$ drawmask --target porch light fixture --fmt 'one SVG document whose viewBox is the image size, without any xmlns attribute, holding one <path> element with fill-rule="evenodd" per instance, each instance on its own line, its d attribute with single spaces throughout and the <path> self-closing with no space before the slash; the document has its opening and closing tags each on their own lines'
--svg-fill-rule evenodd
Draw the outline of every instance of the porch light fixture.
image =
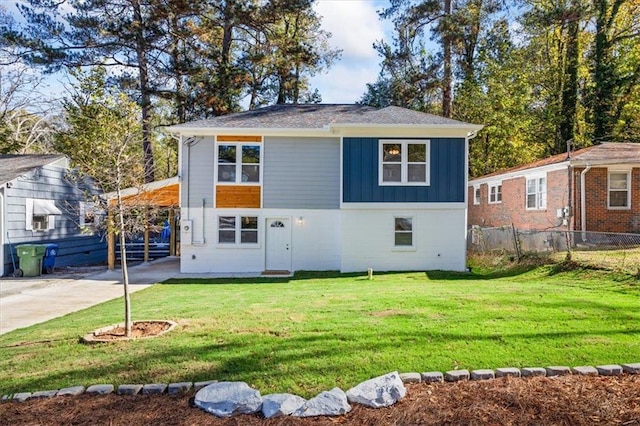
<svg viewBox="0 0 640 426">
<path fill-rule="evenodd" d="M 297 221 L 298 225 L 302 225 L 303 224 L 303 220 L 304 220 L 303 216 L 299 216 L 297 219 Z"/>
</svg>

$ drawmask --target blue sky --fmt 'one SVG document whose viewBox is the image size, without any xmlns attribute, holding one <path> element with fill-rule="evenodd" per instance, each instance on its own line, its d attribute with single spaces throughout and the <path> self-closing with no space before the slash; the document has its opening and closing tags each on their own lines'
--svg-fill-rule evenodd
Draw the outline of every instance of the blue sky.
<svg viewBox="0 0 640 426">
<path fill-rule="evenodd" d="M 353 103 L 359 100 L 366 90 L 366 83 L 371 83 L 375 81 L 380 69 L 379 65 L 380 59 L 373 47 L 374 42 L 382 39 L 386 39 L 391 27 L 390 23 L 380 21 L 377 12 L 389 3 L 385 0 L 317 0 L 315 7 L 316 12 L 323 17 L 322 28 L 332 33 L 331 46 L 343 50 L 341 60 L 334 64 L 328 72 L 314 77 L 311 84 L 317 88 L 322 96 L 323 103 Z"/>
</svg>

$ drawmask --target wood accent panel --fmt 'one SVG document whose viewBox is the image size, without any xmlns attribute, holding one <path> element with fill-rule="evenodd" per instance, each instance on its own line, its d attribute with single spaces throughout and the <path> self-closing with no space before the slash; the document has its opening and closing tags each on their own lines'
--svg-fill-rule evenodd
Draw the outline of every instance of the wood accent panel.
<svg viewBox="0 0 640 426">
<path fill-rule="evenodd" d="M 152 190 L 141 192 L 137 194 L 123 197 L 123 204 L 129 206 L 142 206 L 165 207 L 173 207 L 179 205 L 179 183 L 175 183 L 164 187 Z M 111 206 L 116 204 L 116 199 L 109 200 Z"/>
<path fill-rule="evenodd" d="M 258 142 L 258 143 L 262 142 L 262 137 L 260 136 L 238 135 L 239 136 L 229 135 L 217 135 L 217 142 Z"/>
<path fill-rule="evenodd" d="M 261 186 L 219 185 L 216 188 L 216 208 L 261 208 Z"/>
</svg>

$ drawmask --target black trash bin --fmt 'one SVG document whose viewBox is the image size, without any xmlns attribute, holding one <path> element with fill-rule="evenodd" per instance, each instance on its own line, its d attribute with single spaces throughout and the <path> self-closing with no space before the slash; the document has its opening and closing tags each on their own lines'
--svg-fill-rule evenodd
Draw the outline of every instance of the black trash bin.
<svg viewBox="0 0 640 426">
<path fill-rule="evenodd" d="M 45 253 L 43 258 L 42 267 L 43 272 L 49 274 L 53 273 L 55 262 L 55 258 L 58 252 L 58 244 L 53 243 L 45 244 Z"/>
</svg>

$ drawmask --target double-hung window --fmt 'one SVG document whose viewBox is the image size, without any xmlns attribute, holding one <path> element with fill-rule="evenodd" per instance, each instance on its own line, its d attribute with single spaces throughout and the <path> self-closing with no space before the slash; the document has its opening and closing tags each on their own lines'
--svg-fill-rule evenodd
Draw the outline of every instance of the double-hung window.
<svg viewBox="0 0 640 426">
<path fill-rule="evenodd" d="M 502 201 L 502 182 L 493 182 L 495 183 L 491 183 L 488 185 L 489 191 L 489 204 L 501 203 Z"/>
<path fill-rule="evenodd" d="M 528 177 L 526 180 L 526 210 L 539 210 L 547 208 L 546 207 L 547 189 L 546 176 L 537 176 L 535 177 Z"/>
<path fill-rule="evenodd" d="M 629 209 L 631 197 L 630 190 L 630 182 L 631 175 L 630 171 L 609 171 L 608 176 L 608 209 Z"/>
<path fill-rule="evenodd" d="M 254 216 L 229 215 L 231 216 L 218 216 L 218 244 L 225 244 L 234 245 L 241 244 L 258 244 L 258 218 Z"/>
<path fill-rule="evenodd" d="M 413 229 L 413 217 L 395 217 L 394 240 L 394 246 L 399 248 L 405 247 L 405 248 L 414 246 Z"/>
<path fill-rule="evenodd" d="M 425 186 L 429 185 L 430 177 L 429 162 L 430 144 L 430 140 L 380 140 L 379 145 L 379 185 L 404 185 Z"/>
<path fill-rule="evenodd" d="M 480 205 L 481 203 L 481 190 L 480 186 L 474 186 L 474 205 Z"/>
<path fill-rule="evenodd" d="M 254 144 L 230 143 L 219 143 L 217 153 L 217 180 L 219 183 L 240 184 L 256 184 L 260 182 L 261 150 L 261 146 Z"/>
</svg>

